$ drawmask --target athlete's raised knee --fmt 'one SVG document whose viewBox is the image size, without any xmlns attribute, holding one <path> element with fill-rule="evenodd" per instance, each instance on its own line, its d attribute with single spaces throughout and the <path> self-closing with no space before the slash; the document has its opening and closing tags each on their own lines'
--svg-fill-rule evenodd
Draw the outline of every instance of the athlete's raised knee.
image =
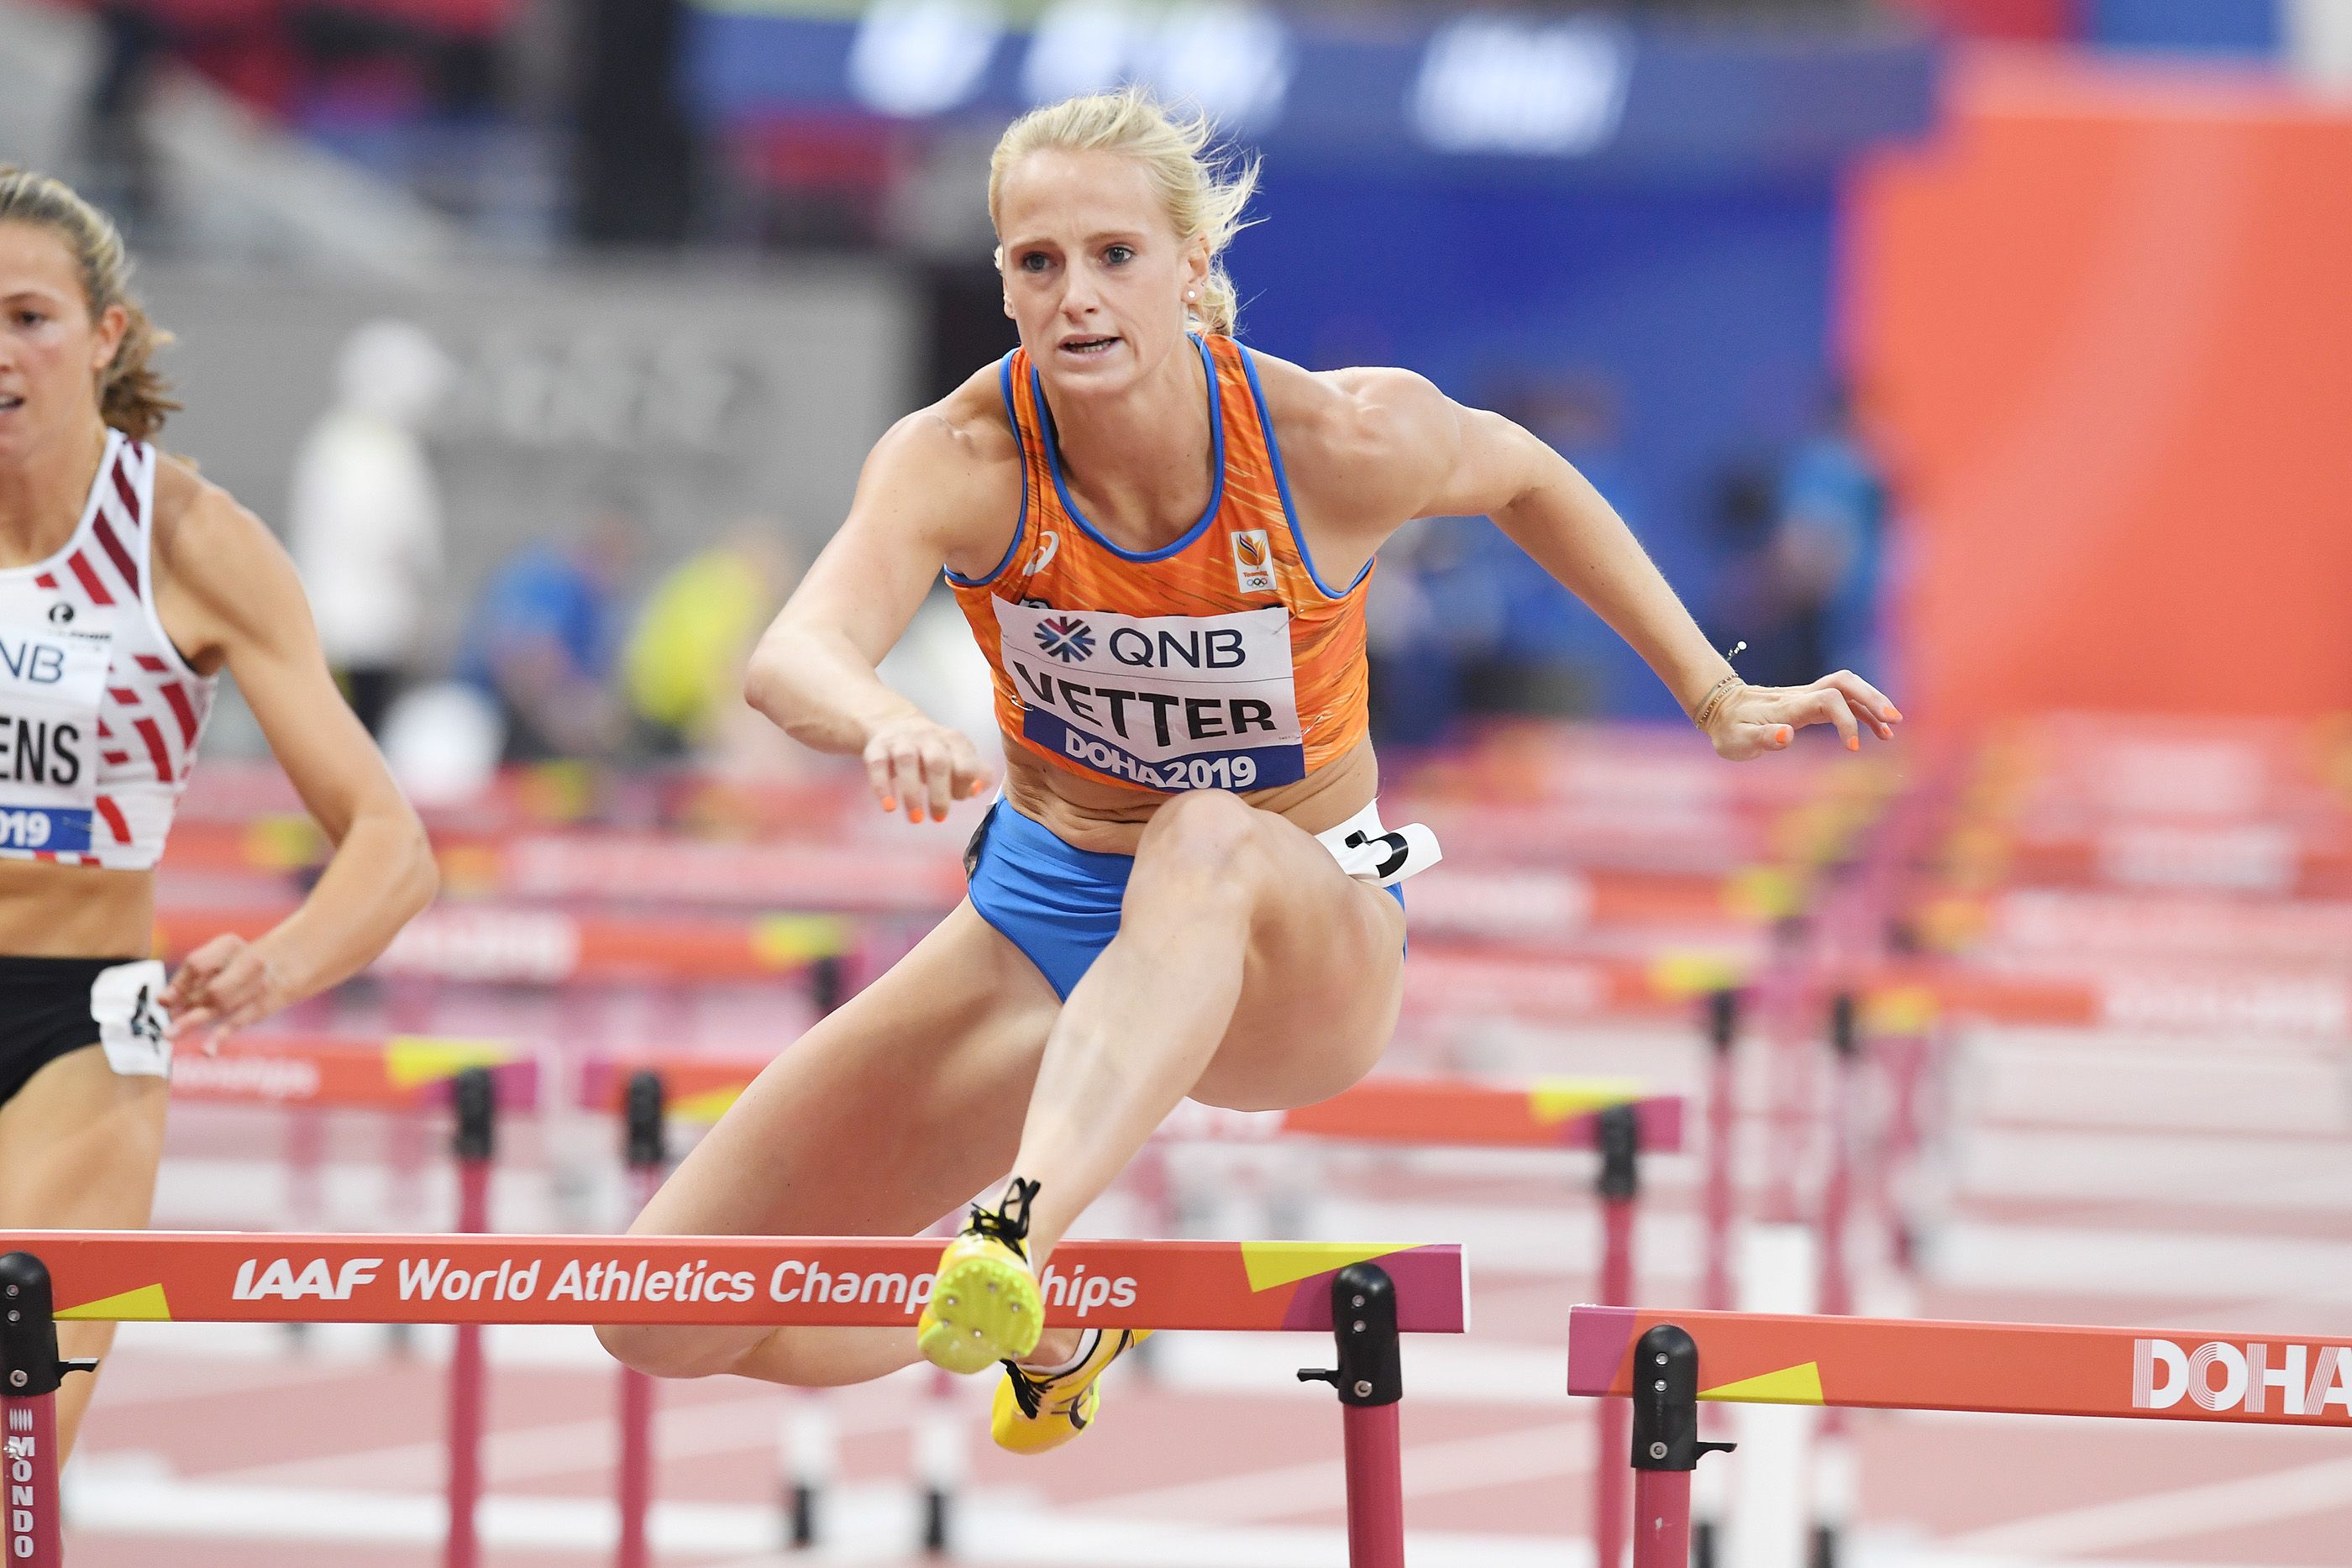
<svg viewBox="0 0 2352 1568">
<path fill-rule="evenodd" d="M 1246 894 L 1270 865 L 1265 852 L 1266 815 L 1228 790 L 1202 789 L 1178 795 L 1159 809 L 1146 827 L 1137 850 L 1137 882 L 1130 883 L 1130 891 L 1174 873 L 1231 894 Z"/>
</svg>

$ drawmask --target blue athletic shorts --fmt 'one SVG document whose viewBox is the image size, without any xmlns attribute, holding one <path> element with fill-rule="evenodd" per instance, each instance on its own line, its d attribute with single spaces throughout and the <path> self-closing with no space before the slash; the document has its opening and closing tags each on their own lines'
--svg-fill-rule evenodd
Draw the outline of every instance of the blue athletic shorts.
<svg viewBox="0 0 2352 1568">
<path fill-rule="evenodd" d="M 976 912 L 1030 959 L 1064 1001 L 1118 931 L 1124 892 L 1132 871 L 1133 856 L 1079 850 L 1000 799 L 993 804 L 965 851 L 969 896 Z M 1387 890 L 1403 905 L 1402 887 L 1391 884 Z"/>
</svg>

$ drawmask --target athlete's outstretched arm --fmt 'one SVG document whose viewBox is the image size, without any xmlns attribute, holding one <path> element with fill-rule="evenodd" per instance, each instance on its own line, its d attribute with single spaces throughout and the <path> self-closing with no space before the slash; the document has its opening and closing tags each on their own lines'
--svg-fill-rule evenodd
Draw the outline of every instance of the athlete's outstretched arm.
<svg viewBox="0 0 2352 1568">
<path fill-rule="evenodd" d="M 819 751 L 861 756 L 884 810 L 904 810 L 918 822 L 929 814 L 943 820 L 953 800 L 981 792 L 991 779 L 969 737 L 930 719 L 878 677 L 876 668 L 912 620 L 941 568 L 966 555 L 974 518 L 989 509 L 987 466 L 970 441 L 934 409 L 903 418 L 877 445 L 865 465 L 848 517 L 757 645 L 747 666 L 745 692 L 749 703 L 795 738 Z"/>
<path fill-rule="evenodd" d="M 206 485 L 166 540 L 159 534 L 175 606 L 188 609 L 191 650 L 203 667 L 215 658 L 225 662 L 258 720 L 274 754 L 335 850 L 311 893 L 293 914 L 250 944 L 231 935 L 216 937 L 190 955 L 170 982 L 164 1000 L 177 1031 L 211 1027 L 214 1039 L 342 981 L 375 958 L 436 890 L 437 873 L 427 837 L 372 740 L 333 684 L 299 578 L 287 554 L 265 527 L 221 491 Z"/>
<path fill-rule="evenodd" d="M 1536 561 L 1594 611 L 1643 658 L 1690 714 L 1734 671 L 1713 646 L 1614 508 L 1566 459 L 1507 418 L 1454 402 L 1424 379 L 1402 371 L 1351 371 L 1349 386 L 1363 421 L 1374 430 L 1393 493 L 1416 497 L 1412 517 L 1487 515 Z M 1818 722 L 1833 725 L 1851 747 L 1864 724 L 1885 739 L 1902 717 L 1893 703 L 1862 677 L 1842 670 L 1801 688 L 1734 687 L 1706 728 L 1719 755 L 1740 759 L 1789 745 L 1795 728 Z"/>
</svg>

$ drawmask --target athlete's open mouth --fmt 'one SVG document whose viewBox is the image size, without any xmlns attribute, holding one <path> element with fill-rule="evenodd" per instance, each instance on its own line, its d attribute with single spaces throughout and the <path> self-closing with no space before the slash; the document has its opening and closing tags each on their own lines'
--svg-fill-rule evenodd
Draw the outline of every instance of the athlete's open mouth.
<svg viewBox="0 0 2352 1568">
<path fill-rule="evenodd" d="M 1091 356 L 1107 352 L 1121 340 L 1115 337 L 1065 340 L 1059 346 L 1060 352 L 1082 356 Z"/>
<path fill-rule="evenodd" d="M 7 412 L 23 405 L 24 400 L 21 395 L 0 393 L 0 412 Z"/>
</svg>

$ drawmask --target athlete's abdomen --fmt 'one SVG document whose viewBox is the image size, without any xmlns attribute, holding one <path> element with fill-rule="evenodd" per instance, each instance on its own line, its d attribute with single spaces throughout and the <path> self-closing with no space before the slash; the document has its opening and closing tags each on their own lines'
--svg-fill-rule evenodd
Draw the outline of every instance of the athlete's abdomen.
<svg viewBox="0 0 2352 1568">
<path fill-rule="evenodd" d="M 0 954 L 14 956 L 110 957 L 148 953 L 153 942 L 154 873 L 151 871 L 109 869 L 0 858 Z"/>
</svg>

